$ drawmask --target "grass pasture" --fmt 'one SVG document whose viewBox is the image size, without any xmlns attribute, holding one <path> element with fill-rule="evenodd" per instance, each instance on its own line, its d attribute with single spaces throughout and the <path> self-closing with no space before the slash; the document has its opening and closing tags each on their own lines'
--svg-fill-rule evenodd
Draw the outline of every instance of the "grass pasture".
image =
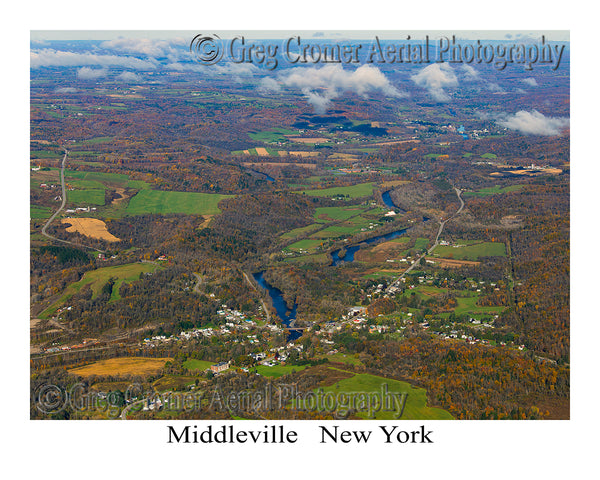
<svg viewBox="0 0 600 480">
<path fill-rule="evenodd" d="M 177 192 L 142 189 L 131 199 L 125 213 L 132 215 L 140 215 L 150 213 L 168 214 L 173 213 L 178 213 L 194 215 L 214 215 L 221 212 L 217 204 L 223 199 L 232 197 L 232 195 L 211 194 L 192 192 Z"/>
<path fill-rule="evenodd" d="M 308 252 L 315 252 L 317 247 L 322 244 L 322 240 L 318 239 L 314 239 L 308 238 L 310 239 L 303 239 L 296 242 L 289 246 L 285 249 L 292 251 L 297 251 L 304 250 Z"/>
<path fill-rule="evenodd" d="M 248 134 L 252 140 L 257 141 L 268 143 L 286 142 L 289 140 L 283 135 L 291 135 L 298 134 L 298 131 L 279 127 L 266 131 L 251 133 Z"/>
<path fill-rule="evenodd" d="M 308 234 L 321 227 L 322 226 L 316 223 L 312 224 L 304 227 L 300 227 L 287 232 L 281 235 L 281 238 L 286 239 L 291 239 L 296 238 L 303 235 Z"/>
<path fill-rule="evenodd" d="M 289 258 L 283 260 L 287 263 L 301 264 L 300 265 L 311 263 L 328 264 L 332 263 L 331 262 L 331 258 L 328 254 L 323 253 L 317 254 L 306 255 Z"/>
<path fill-rule="evenodd" d="M 88 365 L 67 370 L 72 374 L 86 377 L 94 375 L 99 376 L 138 375 L 149 375 L 154 374 L 161 370 L 167 361 L 172 361 L 172 358 L 165 357 L 161 358 L 133 357 L 123 357 L 97 361 Z"/>
<path fill-rule="evenodd" d="M 290 373 L 300 371 L 306 368 L 308 366 L 302 365 L 303 366 L 291 365 L 276 365 L 271 367 L 263 365 L 259 365 L 255 367 L 256 373 L 264 376 L 277 378 Z"/>
<path fill-rule="evenodd" d="M 503 311 L 507 307 L 499 306 L 493 306 L 489 307 L 476 305 L 479 296 L 470 296 L 466 297 L 457 297 L 457 301 L 458 305 L 454 310 L 455 315 L 472 314 L 479 314 L 483 313 L 488 314 L 498 314 Z"/>
<path fill-rule="evenodd" d="M 49 218 L 52 214 L 52 213 L 51 209 L 47 207 L 43 207 L 34 205 L 30 205 L 30 219 L 45 219 Z"/>
<path fill-rule="evenodd" d="M 193 359 L 189 359 L 183 362 L 183 367 L 188 370 L 204 371 L 205 370 L 210 369 L 211 365 L 215 364 L 216 362 L 201 360 Z"/>
<path fill-rule="evenodd" d="M 506 256 L 506 248 L 504 243 L 500 242 L 485 242 L 473 243 L 459 240 L 457 243 L 464 246 L 458 247 L 441 245 L 436 248 L 434 252 L 434 257 L 448 257 L 453 259 L 468 260 L 476 260 L 481 257 L 492 256 Z"/>
<path fill-rule="evenodd" d="M 67 193 L 67 199 L 69 204 L 80 207 L 83 206 L 94 205 L 101 206 L 105 205 L 105 189 L 96 189 L 92 188 L 90 189 L 85 189 L 69 191 Z"/>
<path fill-rule="evenodd" d="M 501 187 L 497 185 L 493 187 L 486 187 L 479 190 L 475 192 L 464 192 L 463 196 L 467 197 L 471 196 L 475 196 L 479 197 L 511 192 L 521 190 L 525 185 L 520 184 L 518 185 L 512 185 L 504 187 Z"/>
<path fill-rule="evenodd" d="M 440 420 L 453 419 L 452 415 L 443 409 L 427 406 L 426 389 L 416 388 L 408 383 L 369 374 L 355 374 L 352 376 L 338 381 L 331 386 L 323 387 L 324 395 L 330 392 L 339 399 L 338 412 L 343 414 L 342 398 L 357 398 L 357 406 L 360 406 L 360 397 L 356 394 L 377 395 L 384 396 L 387 389 L 389 399 L 391 394 L 402 394 L 403 411 L 400 402 L 395 402 L 393 407 L 387 411 L 383 410 L 376 412 L 374 418 L 378 420 L 393 420 L 402 412 L 401 420 Z M 366 407 L 357 409 L 357 416 L 366 419 L 370 417 Z"/>
<path fill-rule="evenodd" d="M 296 193 L 312 196 L 325 197 L 342 197 L 357 198 L 369 196 L 373 194 L 374 183 L 369 182 L 354 185 L 337 187 L 333 187 L 322 189 L 317 189 L 303 190 Z"/>
<path fill-rule="evenodd" d="M 363 207 L 356 205 L 357 206 L 339 207 L 318 207 L 315 212 L 314 219 L 318 222 L 326 222 L 342 220 L 346 220 L 352 217 L 363 213 L 365 209 Z"/>
<path fill-rule="evenodd" d="M 40 318 L 49 318 L 75 294 L 81 290 L 85 285 L 89 285 L 93 292 L 92 298 L 97 297 L 101 291 L 102 287 L 107 283 L 110 278 L 116 278 L 110 301 L 120 300 L 119 289 L 123 282 L 131 282 L 139 279 L 140 273 L 147 272 L 152 272 L 159 268 L 157 265 L 146 263 L 133 263 L 128 264 L 101 268 L 89 271 L 84 274 L 82 279 L 69 285 L 59 299 L 40 314 Z"/>
<path fill-rule="evenodd" d="M 166 391 L 181 390 L 191 385 L 194 385 L 198 377 L 191 376 L 177 375 L 165 375 L 155 381 L 152 385 L 157 391 Z"/>
</svg>

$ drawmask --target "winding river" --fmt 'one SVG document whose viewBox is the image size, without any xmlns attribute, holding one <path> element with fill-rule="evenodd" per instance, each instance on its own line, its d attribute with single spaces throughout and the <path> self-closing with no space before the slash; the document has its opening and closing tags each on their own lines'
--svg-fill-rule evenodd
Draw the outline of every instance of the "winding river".
<svg viewBox="0 0 600 480">
<path fill-rule="evenodd" d="M 297 303 L 294 304 L 291 310 L 289 310 L 287 305 L 280 290 L 272 286 L 265 280 L 264 275 L 265 271 L 252 274 L 256 281 L 262 288 L 266 289 L 270 296 L 274 307 L 278 316 L 283 324 L 289 329 L 289 334 L 287 340 L 289 342 L 299 338 L 302 334 L 302 330 L 290 328 L 290 326 L 296 318 Z"/>
<path fill-rule="evenodd" d="M 264 277 L 265 271 L 253 273 L 254 280 L 263 288 L 266 289 L 270 296 L 274 307 L 278 316 L 283 324 L 289 329 L 288 342 L 299 338 L 302 334 L 302 330 L 290 328 L 296 317 L 297 304 L 294 304 L 290 311 L 284 299 L 281 291 L 267 282 Z M 404 234 L 409 228 L 405 228 L 367 239 L 356 245 L 346 247 L 344 256 L 340 257 L 341 248 L 331 252 L 332 262 L 329 266 L 334 267 L 342 263 L 354 261 L 354 254 L 363 247 L 382 241 L 387 241 L 398 237 Z M 392 202 L 389 190 L 382 194 L 382 200 L 389 208 L 400 209 Z"/>
</svg>

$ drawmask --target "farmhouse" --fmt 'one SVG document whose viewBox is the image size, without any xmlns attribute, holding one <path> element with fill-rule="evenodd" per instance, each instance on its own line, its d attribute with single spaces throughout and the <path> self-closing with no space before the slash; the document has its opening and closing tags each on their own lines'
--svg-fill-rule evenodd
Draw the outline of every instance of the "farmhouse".
<svg viewBox="0 0 600 480">
<path fill-rule="evenodd" d="M 220 362 L 216 364 L 210 366 L 212 372 L 214 373 L 218 373 L 227 370 L 229 367 L 229 362 Z"/>
</svg>

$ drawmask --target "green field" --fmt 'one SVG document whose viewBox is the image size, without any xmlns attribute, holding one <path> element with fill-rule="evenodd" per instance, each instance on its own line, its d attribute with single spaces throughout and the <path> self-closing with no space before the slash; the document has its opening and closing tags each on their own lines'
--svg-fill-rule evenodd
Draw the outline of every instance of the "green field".
<svg viewBox="0 0 600 480">
<path fill-rule="evenodd" d="M 488 307 L 476 305 L 477 299 L 478 301 L 478 296 L 470 296 L 468 297 L 457 297 L 457 301 L 458 305 L 454 310 L 455 315 L 460 315 L 468 313 L 472 314 L 481 313 L 494 314 L 498 314 L 503 311 L 507 307 L 500 306 L 496 306 Z"/>
<path fill-rule="evenodd" d="M 493 306 L 489 307 L 476 305 L 481 293 L 465 290 L 452 290 L 456 295 L 457 305 L 453 312 L 458 315 L 468 314 L 475 317 L 479 314 L 486 314 L 491 315 L 500 313 L 507 308 L 503 306 Z M 425 300 L 434 296 L 445 294 L 450 290 L 446 288 L 424 285 L 418 285 L 413 289 L 407 290 L 402 294 L 403 298 L 414 294 Z M 450 313 L 443 313 L 438 315 L 443 318 Z"/>
<path fill-rule="evenodd" d="M 102 137 L 97 137 L 85 140 L 83 140 L 72 145 L 78 146 L 85 145 L 92 145 L 96 144 L 107 143 L 111 141 L 114 137 L 109 136 L 106 136 Z"/>
<path fill-rule="evenodd" d="M 317 358 L 327 358 L 331 362 L 344 363 L 349 363 L 355 365 L 362 365 L 362 363 L 357 357 L 358 354 L 352 355 L 348 354 L 344 354 L 340 352 L 330 355 L 323 355 Z"/>
<path fill-rule="evenodd" d="M 78 292 L 86 285 L 90 285 L 93 293 L 92 298 L 97 297 L 103 287 L 111 277 L 116 279 L 114 284 L 110 301 L 114 301 L 120 299 L 119 289 L 123 282 L 132 282 L 139 279 L 140 272 L 152 272 L 159 268 L 157 265 L 146 263 L 132 263 L 128 264 L 101 268 L 87 272 L 83 275 L 82 279 L 68 286 L 62 295 L 56 302 L 46 309 L 40 314 L 40 318 L 48 318 L 55 314 L 56 310 L 66 303 L 72 296 Z"/>
<path fill-rule="evenodd" d="M 375 184 L 371 182 L 354 185 L 321 189 L 302 190 L 302 191 L 296 193 L 305 194 L 310 196 L 331 197 L 340 197 L 338 196 L 353 198 L 363 197 L 372 195 L 373 189 Z"/>
<path fill-rule="evenodd" d="M 447 246 L 441 245 L 436 248 L 433 255 L 436 257 L 450 258 L 462 260 L 476 260 L 480 257 L 491 256 L 506 256 L 506 251 L 505 244 L 501 242 L 484 242 L 476 243 L 460 240 L 456 243 L 461 245 L 466 244 L 466 246 L 456 248 L 452 246 Z"/>
<path fill-rule="evenodd" d="M 95 156 L 100 155 L 100 153 L 92 151 L 70 151 L 69 153 L 69 157 L 73 157 L 84 156 L 86 157 L 91 156 Z"/>
<path fill-rule="evenodd" d="M 285 233 L 281 235 L 281 238 L 288 239 L 292 239 L 309 233 L 322 226 L 316 223 L 312 224 L 307 226 L 294 229 Z"/>
<path fill-rule="evenodd" d="M 360 232 L 362 227 L 359 225 L 332 225 L 312 235 L 311 238 L 329 238 L 346 237 Z"/>
<path fill-rule="evenodd" d="M 267 143 L 287 142 L 289 140 L 283 135 L 293 135 L 298 134 L 298 130 L 293 130 L 282 128 L 275 128 L 268 131 L 257 132 L 248 134 L 251 139 L 255 141 L 261 141 Z"/>
<path fill-rule="evenodd" d="M 296 242 L 292 244 L 285 248 L 288 250 L 295 251 L 303 250 L 315 252 L 316 248 L 322 244 L 322 240 L 318 239 L 303 239 Z"/>
<path fill-rule="evenodd" d="M 387 385 L 388 399 L 390 393 L 403 394 L 401 403 L 405 405 L 400 419 L 405 420 L 437 420 L 454 419 L 449 413 L 442 409 L 427 406 L 426 389 L 416 388 L 408 383 L 369 374 L 356 374 L 351 377 L 339 381 L 332 385 L 323 388 L 324 395 L 331 391 L 339 401 L 338 412 L 343 414 L 345 400 L 355 394 L 364 393 L 368 395 L 379 394 L 383 397 Z M 374 419 L 381 420 L 389 420 L 396 419 L 402 407 L 395 404 L 391 411 L 375 411 Z M 357 416 L 365 419 L 370 418 L 366 408 L 357 408 Z M 314 390 L 316 395 L 319 390 Z M 389 405 L 392 405 L 390 400 Z"/>
<path fill-rule="evenodd" d="M 217 362 L 208 361 L 193 359 L 189 359 L 183 362 L 183 367 L 188 370 L 194 370 L 203 371 L 208 369 Z"/>
<path fill-rule="evenodd" d="M 486 187 L 479 190 L 475 192 L 464 192 L 463 196 L 467 197 L 470 196 L 486 196 L 517 191 L 524 187 L 526 185 L 512 185 L 505 187 L 501 187 L 497 185 L 493 187 Z"/>
<path fill-rule="evenodd" d="M 360 214 L 364 212 L 365 208 L 358 205 L 354 206 L 342 207 L 317 207 L 313 218 L 318 222 L 326 222 L 340 220 L 346 220 L 352 217 Z"/>
<path fill-rule="evenodd" d="M 67 192 L 67 199 L 69 203 L 80 207 L 90 205 L 96 205 L 101 206 L 105 204 L 105 189 L 84 189 L 82 190 L 75 190 Z"/>
<path fill-rule="evenodd" d="M 289 258 L 285 258 L 283 262 L 289 263 L 293 263 L 302 265 L 303 264 L 311 263 L 330 264 L 331 262 L 331 257 L 327 254 L 322 253 L 318 254 L 305 255 Z"/>
<path fill-rule="evenodd" d="M 45 219 L 49 218 L 52 214 L 51 208 L 32 205 L 30 207 L 30 218 L 33 219 Z"/>
<path fill-rule="evenodd" d="M 217 205 L 222 199 L 232 197 L 232 195 L 211 194 L 191 192 L 177 192 L 142 189 L 131 199 L 125 213 L 132 215 L 140 215 L 148 213 L 152 213 L 167 214 L 171 213 L 196 214 L 200 215 L 205 214 L 213 215 L 221 212 Z"/>
<path fill-rule="evenodd" d="M 62 158 L 63 154 L 58 152 L 45 150 L 42 150 L 38 151 L 31 151 L 30 154 L 30 158 Z"/>
<path fill-rule="evenodd" d="M 308 366 L 304 365 L 300 366 L 288 365 L 276 365 L 271 367 L 263 365 L 258 365 L 253 369 L 257 373 L 263 376 L 272 377 L 276 378 L 293 372 L 297 372 L 302 370 Z"/>
<path fill-rule="evenodd" d="M 103 184 L 107 183 L 114 184 L 125 185 L 129 180 L 129 176 L 126 174 L 111 173 L 103 172 L 81 171 L 65 170 L 65 179 L 74 178 L 82 180 L 94 181 L 99 182 Z"/>
<path fill-rule="evenodd" d="M 427 247 L 429 243 L 429 239 L 420 237 L 416 239 L 415 242 L 414 248 L 417 249 L 421 250 L 427 248 Z"/>
</svg>

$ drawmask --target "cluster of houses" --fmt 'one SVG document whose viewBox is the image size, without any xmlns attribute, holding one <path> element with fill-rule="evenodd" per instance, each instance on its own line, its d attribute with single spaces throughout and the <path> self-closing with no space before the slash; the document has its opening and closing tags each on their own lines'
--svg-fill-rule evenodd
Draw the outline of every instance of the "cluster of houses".
<svg viewBox="0 0 600 480">
<path fill-rule="evenodd" d="M 55 353 L 63 351 L 67 351 L 81 349 L 99 343 L 98 341 L 94 339 L 89 340 L 85 339 L 81 343 L 68 346 L 66 345 L 59 345 L 57 342 L 53 343 L 51 347 L 43 349 L 43 353 Z"/>
<path fill-rule="evenodd" d="M 88 213 L 92 211 L 96 211 L 97 209 L 96 207 L 92 207 L 89 206 L 85 207 L 77 207 L 74 209 L 69 209 L 65 210 L 65 213 L 71 214 L 76 213 L 81 213 L 85 212 Z"/>
</svg>

